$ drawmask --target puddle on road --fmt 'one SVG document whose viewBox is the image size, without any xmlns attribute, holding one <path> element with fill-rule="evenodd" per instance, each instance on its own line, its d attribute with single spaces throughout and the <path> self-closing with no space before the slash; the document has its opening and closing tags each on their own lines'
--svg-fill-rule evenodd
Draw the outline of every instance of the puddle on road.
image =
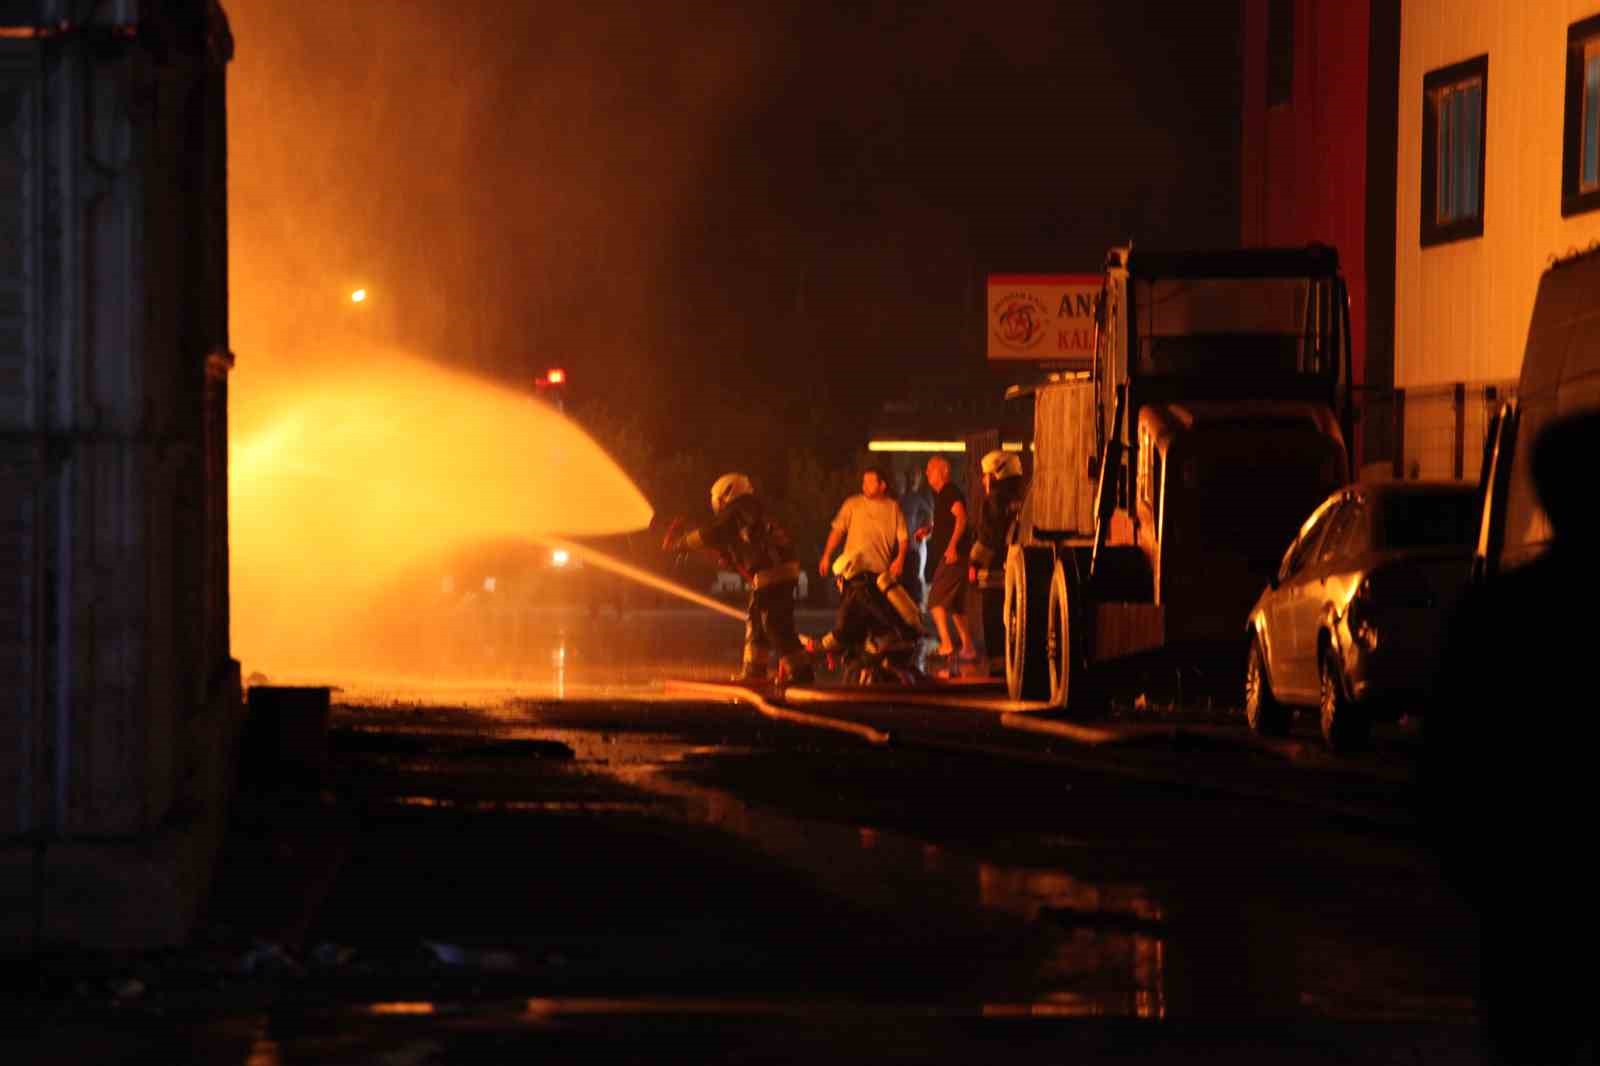
<svg viewBox="0 0 1600 1066">
<path fill-rule="evenodd" d="M 1031 953 L 1042 960 L 1035 971 L 1020 975 L 1008 1001 L 992 1007 L 1001 1014 L 1101 1015 L 1161 1018 L 1166 1012 L 1164 944 L 1159 931 L 1162 908 L 1141 886 L 1091 884 L 1057 869 L 1029 869 L 988 864 L 923 840 L 876 828 L 808 820 L 747 803 L 732 793 L 687 781 L 666 772 L 695 758 L 739 755 L 738 749 L 691 745 L 661 735 L 603 735 L 554 728 L 539 735 L 571 745 L 587 772 L 602 773 L 670 802 L 655 809 L 662 814 L 732 833 L 790 868 L 805 873 L 831 893 L 878 911 L 895 914 L 907 908 L 972 916 L 990 910 L 1019 920 L 1050 949 Z M 1051 912 L 1077 914 L 1074 924 L 1052 919 Z"/>
<path fill-rule="evenodd" d="M 604 773 L 673 803 L 656 808 L 660 813 L 730 832 L 845 898 L 891 913 L 911 900 L 929 900 L 970 915 L 988 911 L 1024 922 L 1037 962 L 1008 1000 L 984 1007 L 996 1016 L 1115 1016 L 1157 1019 L 1252 1013 L 1359 1021 L 1472 1023 L 1476 1008 L 1469 997 L 1347 981 L 1339 974 L 1373 951 L 1387 954 L 1380 945 L 1337 943 L 1318 933 L 1294 934 L 1292 918 L 1253 916 L 1253 905 L 1225 891 L 1223 898 L 1185 899 L 1184 933 L 1174 941 L 1174 904 L 1148 885 L 1079 877 L 1060 865 L 1029 867 L 993 864 L 927 841 L 872 826 L 809 821 L 750 804 L 731 793 L 685 780 L 669 771 L 698 756 L 728 757 L 733 749 L 688 745 L 671 736 L 604 737 L 573 730 L 542 730 L 575 748 L 586 771 Z M 1237 971 L 1241 947 L 1231 936 L 1253 940 L 1250 978 Z M 1095 845 L 1060 836 L 1042 841 L 1049 850 L 1075 850 Z M 1380 970 L 1402 973 L 1408 964 L 1388 958 Z M 1225 910 L 1224 932 L 1215 920 Z"/>
<path fill-rule="evenodd" d="M 694 783 L 670 772 L 698 759 L 729 759 L 755 753 L 749 748 L 685 742 L 672 734 L 542 727 L 531 721 L 527 708 L 503 701 L 466 712 L 441 705 L 342 706 L 334 712 L 340 729 L 424 731 L 457 742 L 471 739 L 475 744 L 539 740 L 569 746 L 574 757 L 551 765 L 620 781 L 648 798 L 633 802 L 502 800 L 429 794 L 428 789 L 392 796 L 387 801 L 407 807 L 538 814 L 641 814 L 721 829 L 813 880 L 829 893 L 887 915 L 908 909 L 972 927 L 984 924 L 983 913 L 1001 914 L 1015 920 L 1008 935 L 1018 937 L 1018 972 L 992 1009 L 1004 1013 L 1163 1017 L 1166 1002 L 1160 904 L 1139 886 L 1094 884 L 1057 869 L 1027 869 L 986 863 L 927 841 L 873 827 L 814 821 L 753 805 L 730 792 Z M 455 758 L 447 746 L 399 759 L 408 772 L 449 771 Z"/>
<path fill-rule="evenodd" d="M 1003 915 L 1023 925 L 1029 968 L 981 1011 L 992 1016 L 1202 1017 L 1243 1011 L 1350 1020 L 1470 1022 L 1473 1005 L 1460 997 L 1391 994 L 1391 988 L 1361 989 L 1331 978 L 1306 982 L 1305 947 L 1285 924 L 1281 937 L 1271 931 L 1277 919 L 1253 919 L 1243 901 L 1184 898 L 1186 931 L 1174 941 L 1172 904 L 1146 885 L 1079 878 L 1060 865 L 1024 867 L 991 864 L 933 843 L 872 826 L 814 821 L 750 804 L 731 792 L 695 783 L 671 772 L 696 759 L 737 758 L 753 749 L 689 743 L 671 734 L 541 727 L 531 720 L 527 706 L 504 695 L 464 714 L 458 706 L 345 708 L 345 713 L 382 729 L 386 720 L 484 739 L 559 741 L 573 750 L 570 770 L 613 778 L 656 799 L 652 802 L 610 804 L 464 801 L 419 795 L 399 797 L 397 803 L 539 813 L 638 813 L 721 829 L 806 876 L 834 895 L 891 915 L 910 907 L 972 925 L 986 913 Z M 1064 835 L 1042 839 L 1044 853 L 1074 852 L 1097 845 Z M 1349 964 L 1362 947 L 1322 944 Z M 1245 941 L 1249 941 L 1249 977 L 1236 973 Z M 629 1001 L 628 1011 L 647 1009 L 640 1001 Z"/>
</svg>

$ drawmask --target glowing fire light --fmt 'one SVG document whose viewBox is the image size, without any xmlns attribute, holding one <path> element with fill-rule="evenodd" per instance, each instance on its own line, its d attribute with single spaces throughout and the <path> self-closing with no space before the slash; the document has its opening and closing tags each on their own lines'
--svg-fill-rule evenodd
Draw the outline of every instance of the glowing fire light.
<svg viewBox="0 0 1600 1066">
<path fill-rule="evenodd" d="M 363 303 L 367 298 L 367 290 L 363 288 L 358 288 L 352 292 L 350 298 L 353 303 Z"/>
<path fill-rule="evenodd" d="M 553 368 L 548 371 L 546 380 L 552 385 L 560 385 L 565 383 L 565 374 L 563 369 L 557 368 Z"/>
<path fill-rule="evenodd" d="M 461 622 L 446 612 L 466 602 L 499 603 L 516 582 L 505 570 L 461 579 L 432 569 L 442 553 L 501 539 L 538 543 L 554 566 L 593 566 L 741 622 L 744 612 L 636 566 L 564 538 L 606 535 L 648 529 L 653 511 L 626 475 L 577 425 L 538 405 L 531 410 L 518 394 L 387 349 L 366 358 L 327 361 L 276 394 L 248 393 L 262 412 L 252 419 L 239 408 L 232 443 L 230 523 L 234 650 L 241 660 L 275 677 L 393 669 L 448 638 Z M 403 591 L 419 571 L 436 600 Z M 396 590 L 407 597 L 396 610 Z"/>
<path fill-rule="evenodd" d="M 506 539 L 533 541 L 543 536 L 600 536 L 646 529 L 653 511 L 631 481 L 581 429 L 554 411 L 527 405 L 519 394 L 389 349 L 323 361 L 274 393 L 250 393 L 257 414 L 235 409 L 229 482 L 233 645 L 236 655 L 271 676 L 336 673 L 409 656 L 389 649 L 428 646 L 449 629 L 430 602 L 413 599 L 406 611 L 392 608 L 392 598 L 422 571 L 438 589 L 435 559 L 468 546 Z M 480 602 L 501 600 L 513 575 L 491 570 L 497 580 L 486 589 L 482 572 L 457 583 L 448 603 L 471 594 Z"/>
</svg>

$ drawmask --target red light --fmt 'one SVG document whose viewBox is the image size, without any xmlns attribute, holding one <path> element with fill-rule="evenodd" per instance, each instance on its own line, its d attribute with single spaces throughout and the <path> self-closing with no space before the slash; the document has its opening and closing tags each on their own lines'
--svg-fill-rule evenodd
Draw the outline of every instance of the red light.
<svg viewBox="0 0 1600 1066">
<path fill-rule="evenodd" d="M 548 371 L 547 380 L 550 385 L 559 385 L 564 384 L 565 378 L 564 370 L 558 368 L 554 368 Z"/>
</svg>

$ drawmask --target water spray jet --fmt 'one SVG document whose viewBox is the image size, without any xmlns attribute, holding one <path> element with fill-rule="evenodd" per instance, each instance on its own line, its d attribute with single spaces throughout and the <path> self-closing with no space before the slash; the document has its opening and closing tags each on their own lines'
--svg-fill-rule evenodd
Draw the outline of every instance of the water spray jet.
<svg viewBox="0 0 1600 1066">
<path fill-rule="evenodd" d="M 629 579 L 644 586 L 660 591 L 742 622 L 746 620 L 745 613 L 727 604 L 666 579 L 661 576 L 589 547 L 554 538 L 540 537 L 538 541 L 554 550 L 567 552 L 569 556 L 581 558 L 587 563 Z"/>
</svg>

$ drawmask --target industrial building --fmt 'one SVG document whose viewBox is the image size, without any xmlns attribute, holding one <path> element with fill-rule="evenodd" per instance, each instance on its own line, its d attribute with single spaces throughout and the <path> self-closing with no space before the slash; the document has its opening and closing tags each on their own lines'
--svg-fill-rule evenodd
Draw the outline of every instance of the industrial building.
<svg viewBox="0 0 1600 1066">
<path fill-rule="evenodd" d="M 1486 420 L 1518 377 L 1539 277 L 1553 257 L 1592 245 L 1600 234 L 1600 5 L 1591 0 L 1531 0 L 1515 5 L 1485 0 L 1409 0 L 1401 5 L 1400 91 L 1396 188 L 1395 385 L 1406 391 L 1406 472 L 1422 477 L 1478 474 Z"/>
<path fill-rule="evenodd" d="M 1477 477 L 1488 420 L 1516 383 L 1539 275 L 1551 260 L 1600 240 L 1600 5 L 1591 0 L 1534 0 L 1513 6 L 1493 0 L 1246 0 L 1243 10 L 1242 244 L 1326 242 L 1338 247 L 1352 294 L 1360 444 L 1366 473 L 1425 478 Z"/>
</svg>

